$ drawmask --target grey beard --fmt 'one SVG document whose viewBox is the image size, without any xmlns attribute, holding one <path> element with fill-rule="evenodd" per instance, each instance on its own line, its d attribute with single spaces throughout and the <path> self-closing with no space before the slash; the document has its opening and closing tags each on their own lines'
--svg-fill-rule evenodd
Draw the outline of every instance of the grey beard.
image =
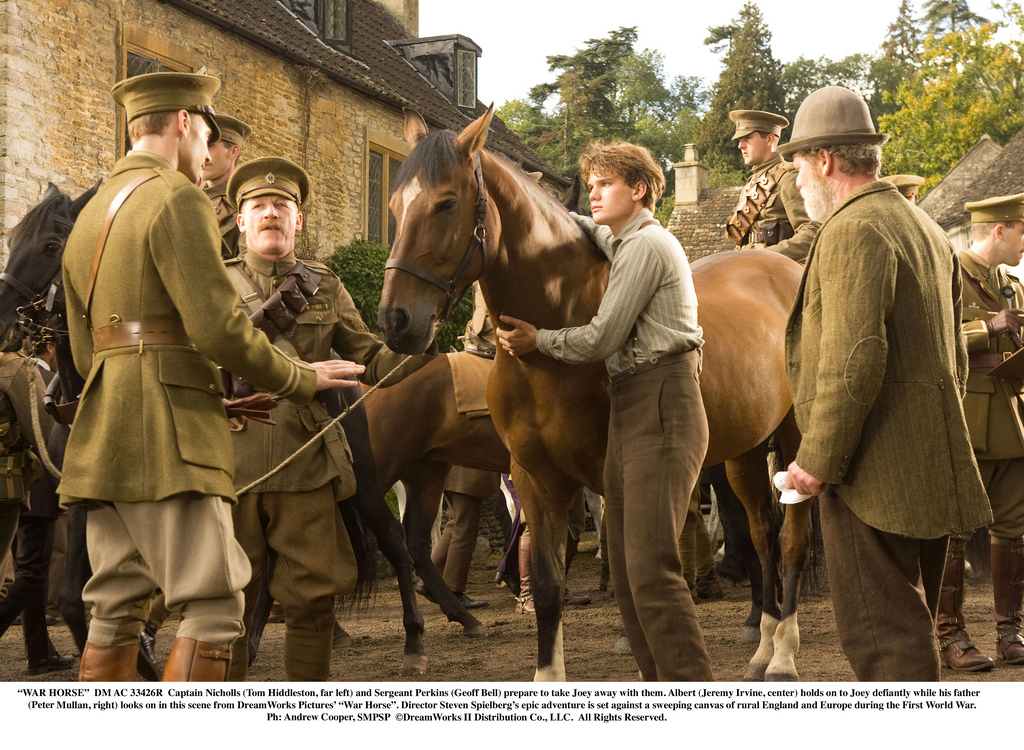
<svg viewBox="0 0 1024 750">
<path fill-rule="evenodd" d="M 834 185 L 825 179 L 814 176 L 809 179 L 810 184 L 801 188 L 801 194 L 804 200 L 806 209 L 811 220 L 817 222 L 823 221 L 832 211 L 836 205 L 836 194 Z"/>
</svg>

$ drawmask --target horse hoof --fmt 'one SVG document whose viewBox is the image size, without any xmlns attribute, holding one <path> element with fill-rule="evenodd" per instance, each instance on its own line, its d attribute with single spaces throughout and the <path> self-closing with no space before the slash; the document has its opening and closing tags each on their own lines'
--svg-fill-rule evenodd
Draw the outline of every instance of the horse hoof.
<svg viewBox="0 0 1024 750">
<path fill-rule="evenodd" d="M 403 663 L 401 671 L 401 676 L 421 676 L 427 673 L 428 658 L 424 655 L 405 655 L 403 658 Z"/>
<path fill-rule="evenodd" d="M 488 630 L 481 624 L 477 623 L 476 625 L 464 627 L 463 636 L 470 638 L 480 638 L 488 636 Z"/>
<path fill-rule="evenodd" d="M 616 655 L 632 655 L 631 648 L 627 638 L 625 636 L 621 636 L 614 645 L 611 652 Z"/>
<path fill-rule="evenodd" d="M 753 664 L 750 664 L 743 678 L 743 682 L 760 682 L 764 681 L 767 668 L 766 664 L 757 665 Z"/>
<path fill-rule="evenodd" d="M 775 672 L 777 673 L 767 672 L 764 677 L 764 682 L 794 682 L 799 680 L 798 675 L 795 673 Z"/>
<path fill-rule="evenodd" d="M 746 625 L 742 627 L 737 640 L 742 643 L 759 643 L 761 639 L 761 636 L 759 628 Z"/>
</svg>

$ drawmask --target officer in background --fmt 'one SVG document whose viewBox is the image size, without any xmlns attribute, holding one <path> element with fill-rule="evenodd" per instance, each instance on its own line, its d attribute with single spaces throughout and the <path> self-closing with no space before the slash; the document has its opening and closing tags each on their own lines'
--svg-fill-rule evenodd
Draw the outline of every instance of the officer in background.
<svg viewBox="0 0 1024 750">
<path fill-rule="evenodd" d="M 916 204 L 919 190 L 924 181 L 923 177 L 915 175 L 902 174 L 886 176 L 882 179 L 895 185 L 901 194 L 912 204 Z"/>
<path fill-rule="evenodd" d="M 737 142 L 745 164 L 753 170 L 745 186 L 733 215 L 726 224 L 726 235 L 736 243 L 738 249 L 771 249 L 799 262 L 804 262 L 819 224 L 810 219 L 804 205 L 804 201 L 796 184 L 796 169 L 776 152 L 782 130 L 790 124 L 787 118 L 773 113 L 749 110 L 734 110 L 728 116 L 737 125 L 732 139 Z"/>
<path fill-rule="evenodd" d="M 252 133 L 252 128 L 247 124 L 235 118 L 218 113 L 216 119 L 221 135 L 220 139 L 209 145 L 210 160 L 203 168 L 203 189 L 212 202 L 218 220 L 222 241 L 222 255 L 225 260 L 238 256 L 244 249 L 244 242 L 237 225 L 237 212 L 227 198 L 226 193 L 228 180 L 235 170 L 242 144 Z"/>
<path fill-rule="evenodd" d="M 342 426 L 337 424 L 285 467 L 241 494 L 233 513 L 235 534 L 253 570 L 245 588 L 244 627 L 251 628 L 268 554 L 274 563 L 268 582 L 270 595 L 281 604 L 285 615 L 284 670 L 289 681 L 323 681 L 329 679 L 335 620 L 333 597 L 353 591 L 357 574 L 351 543 L 336 502 L 351 496 L 356 488 L 351 455 Z M 227 195 L 239 212 L 238 226 L 247 239 L 247 253 L 225 264 L 242 306 L 256 327 L 283 353 L 308 362 L 328 361 L 333 350 L 341 356 L 367 366 L 361 378 L 366 384 L 376 384 L 404 360 L 367 331 L 350 296 L 337 276 L 325 265 L 295 258 L 295 237 L 304 224 L 301 209 L 311 197 L 310 177 L 300 166 L 282 158 L 270 157 L 245 162 L 229 179 Z M 235 486 L 241 491 L 294 455 L 331 420 L 324 404 L 315 399 L 307 405 L 282 404 L 272 413 L 276 426 L 249 420 L 234 432 Z M 245 638 L 238 640 L 229 679 L 244 679 L 249 665 Z M 389 382 L 398 382 L 437 355 L 435 344 L 426 354 L 413 357 Z M 233 397 L 244 397 L 253 390 L 248 382 L 232 378 Z"/>
<path fill-rule="evenodd" d="M 1021 349 L 1020 329 L 1024 319 L 1024 286 L 1001 266 L 1017 266 L 1024 252 L 1024 193 L 967 203 L 964 208 L 972 214 L 973 243 L 968 250 L 958 252 L 964 280 L 962 317 L 970 368 L 963 405 L 977 462 L 992 507 L 993 521 L 988 527 L 991 544 L 992 573 L 997 632 L 997 655 L 1010 664 L 1024 664 L 1024 637 L 1020 634 L 1024 588 L 1024 428 L 1021 417 L 1021 393 L 1024 386 L 1024 367 L 1007 364 L 1011 372 L 988 374 L 1009 355 Z M 966 632 L 962 608 L 965 570 L 964 550 L 970 534 L 951 536 L 947 553 L 937 620 L 937 633 L 944 664 L 954 670 L 981 671 L 992 668 L 993 660 L 973 645 Z"/>
</svg>

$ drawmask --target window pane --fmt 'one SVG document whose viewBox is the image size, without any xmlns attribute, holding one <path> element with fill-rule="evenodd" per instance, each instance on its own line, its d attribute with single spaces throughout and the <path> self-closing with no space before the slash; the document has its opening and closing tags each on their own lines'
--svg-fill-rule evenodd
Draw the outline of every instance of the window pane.
<svg viewBox="0 0 1024 750">
<path fill-rule="evenodd" d="M 128 52 L 126 63 L 126 78 L 130 78 L 137 75 L 159 72 L 163 72 L 169 70 L 165 65 L 158 60 L 143 57 L 135 53 Z"/>
<path fill-rule="evenodd" d="M 383 154 L 371 150 L 369 154 L 367 239 L 380 243 L 383 237 L 382 212 L 384 186 L 383 181 Z"/>
<path fill-rule="evenodd" d="M 458 106 L 465 107 L 476 107 L 476 56 L 472 51 L 458 50 L 459 75 L 458 80 Z"/>
<path fill-rule="evenodd" d="M 347 26 L 348 4 L 350 0 L 323 0 L 323 35 L 325 39 L 347 40 Z"/>
<path fill-rule="evenodd" d="M 402 162 L 394 158 L 389 158 L 388 163 L 388 195 L 389 199 L 396 189 L 397 183 L 396 177 Z M 388 245 L 391 246 L 394 242 L 396 230 L 396 222 L 392 213 L 388 209 L 387 213 L 388 229 Z"/>
</svg>

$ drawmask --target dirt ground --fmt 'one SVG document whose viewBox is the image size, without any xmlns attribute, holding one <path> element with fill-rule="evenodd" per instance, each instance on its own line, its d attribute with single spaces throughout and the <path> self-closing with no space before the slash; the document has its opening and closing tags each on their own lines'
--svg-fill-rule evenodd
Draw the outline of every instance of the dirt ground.
<svg viewBox="0 0 1024 750">
<path fill-rule="evenodd" d="M 474 612 L 489 631 L 486 638 L 470 639 L 463 636 L 461 625 L 449 624 L 436 605 L 419 599 L 426 623 L 425 645 L 429 658 L 428 674 L 414 679 L 400 676 L 404 638 L 400 603 L 394 579 L 382 579 L 375 600 L 366 609 L 341 612 L 340 621 L 353 638 L 353 646 L 334 649 L 332 679 L 336 681 L 532 681 L 536 649 L 536 617 L 515 614 L 511 592 L 493 585 L 494 571 L 480 565 L 472 570 L 468 595 L 491 602 L 489 607 Z M 599 592 L 599 565 L 593 562 L 594 543 L 584 542 L 569 575 L 570 588 L 577 593 L 588 592 L 594 599 L 591 605 L 568 608 L 563 622 L 567 679 L 574 681 L 635 681 L 639 678 L 632 656 L 611 653 L 622 627 L 612 592 Z M 757 644 L 738 642 L 737 635 L 749 609 L 749 587 L 725 585 L 726 599 L 697 605 L 717 681 L 740 681 Z M 849 681 L 854 678 L 840 648 L 827 596 L 804 597 L 799 612 L 801 647 L 796 663 L 803 681 Z M 78 671 L 58 672 L 36 677 L 27 676 L 20 628 L 12 627 L 0 640 L 0 681 L 58 681 L 74 679 Z M 966 610 L 969 630 L 978 645 L 994 657 L 991 585 L 968 583 Z M 250 681 L 282 681 L 281 655 L 284 625 L 271 623 L 266 629 L 259 656 L 250 671 Z M 1011 667 L 997 662 L 996 668 L 985 674 L 965 675 L 943 670 L 944 681 L 1014 681 L 1024 679 L 1024 667 Z M 177 622 L 172 618 L 158 634 L 157 650 L 161 660 L 166 659 Z M 76 652 L 68 630 L 61 624 L 51 628 L 52 639 L 63 654 Z"/>
</svg>

